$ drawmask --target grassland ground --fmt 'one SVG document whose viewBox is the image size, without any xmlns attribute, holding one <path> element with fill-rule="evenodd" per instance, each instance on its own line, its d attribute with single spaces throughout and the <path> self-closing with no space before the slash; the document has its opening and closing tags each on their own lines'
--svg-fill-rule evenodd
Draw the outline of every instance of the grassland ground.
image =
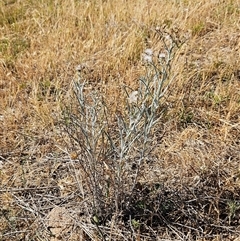
<svg viewBox="0 0 240 241">
<path fill-rule="evenodd" d="M 85 0 L 56 1 L 52 0 L 39 1 L 27 0 L 1 0 L 0 5 L 0 240 L 178 240 L 236 240 L 240 234 L 240 36 L 240 1 L 165 0 L 161 1 L 147 0 L 130 1 L 126 0 Z M 63 129 L 63 110 L 67 107 L 76 105 L 78 101 L 73 97 L 74 81 L 77 75 L 76 66 L 84 67 L 82 73 L 88 84 L 86 92 L 97 92 L 103 96 L 113 134 L 116 127 L 115 116 L 126 112 L 126 96 L 124 86 L 137 90 L 140 78 L 146 74 L 146 67 L 142 60 L 142 54 L 147 48 L 156 53 L 163 51 L 162 40 L 158 33 L 159 29 L 168 32 L 181 43 L 172 62 L 170 76 L 174 78 L 160 103 L 160 108 L 164 114 L 151 132 L 151 154 L 142 162 L 137 181 L 131 193 L 122 193 L 125 203 L 118 203 L 114 197 L 110 169 L 113 164 L 111 158 L 103 159 L 100 152 L 95 161 L 101 169 L 96 169 L 97 174 L 101 176 L 99 189 L 107 191 L 105 197 L 101 197 L 102 214 L 93 209 L 90 178 L 84 170 L 83 162 L 88 160 L 81 159 L 81 148 L 77 149 L 71 138 Z M 135 172 L 135 163 L 124 166 L 126 173 Z M 128 160 L 136 160 L 133 152 Z"/>
</svg>

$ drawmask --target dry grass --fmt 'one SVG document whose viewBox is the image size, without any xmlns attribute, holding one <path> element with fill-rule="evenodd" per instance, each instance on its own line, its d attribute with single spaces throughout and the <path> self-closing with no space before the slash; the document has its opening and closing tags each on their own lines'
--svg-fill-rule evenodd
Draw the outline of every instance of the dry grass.
<svg viewBox="0 0 240 241">
<path fill-rule="evenodd" d="M 151 0 L 85 1 L 62 1 L 2 0 L 0 4 L 0 201 L 0 240 L 181 240 L 233 240 L 240 235 L 240 168 L 239 164 L 240 150 L 240 6 L 240 0 L 212 1 L 188 0 L 184 1 L 170 0 L 158 1 Z M 124 92 L 122 86 L 127 85 L 136 90 L 139 78 L 145 73 L 140 54 L 147 48 L 159 49 L 161 45 L 155 28 L 160 26 L 169 31 L 176 31 L 179 37 L 186 41 L 177 54 L 172 66 L 172 74 L 176 76 L 168 91 L 162 104 L 167 111 L 156 128 L 155 142 L 156 146 L 149 162 L 144 163 L 144 170 L 132 198 L 131 208 L 127 210 L 123 208 L 121 213 L 111 213 L 108 209 L 103 220 L 98 220 L 87 206 L 89 202 L 87 195 L 83 198 L 82 194 L 86 184 L 81 179 L 81 166 L 75 154 L 70 141 L 62 132 L 60 127 L 62 108 L 72 104 L 72 80 L 76 74 L 75 67 L 80 64 L 86 65 L 85 77 L 91 84 L 92 89 L 100 91 L 106 97 L 106 104 L 111 107 L 111 114 L 124 110 Z M 55 226 L 54 219 L 63 219 L 64 225 Z"/>
</svg>

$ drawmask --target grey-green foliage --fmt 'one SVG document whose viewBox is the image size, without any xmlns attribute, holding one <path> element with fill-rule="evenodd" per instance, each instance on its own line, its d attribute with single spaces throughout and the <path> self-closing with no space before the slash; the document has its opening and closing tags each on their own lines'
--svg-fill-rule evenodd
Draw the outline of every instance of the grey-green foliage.
<svg viewBox="0 0 240 241">
<path fill-rule="evenodd" d="M 150 49 L 146 49 L 142 56 L 146 69 L 145 75 L 139 79 L 139 86 L 137 90 L 133 90 L 127 86 L 123 87 L 126 94 L 126 111 L 120 114 L 116 114 L 114 124 L 110 121 L 108 109 L 104 101 L 104 97 L 97 91 L 88 89 L 89 85 L 88 80 L 83 78 L 82 74 L 83 66 L 77 67 L 78 75 L 74 82 L 74 93 L 77 100 L 77 105 L 66 112 L 65 130 L 68 134 L 72 143 L 72 148 L 78 149 L 80 153 L 79 160 L 84 176 L 83 182 L 85 182 L 82 195 L 91 195 L 91 207 L 94 212 L 102 215 L 104 208 L 109 208 L 116 213 L 120 211 L 127 196 L 130 199 L 140 175 L 144 160 L 149 157 L 154 147 L 154 127 L 162 118 L 161 101 L 165 95 L 174 77 L 171 73 L 171 65 L 179 43 L 171 34 L 157 30 L 162 43 L 161 51 L 157 52 Z"/>
</svg>

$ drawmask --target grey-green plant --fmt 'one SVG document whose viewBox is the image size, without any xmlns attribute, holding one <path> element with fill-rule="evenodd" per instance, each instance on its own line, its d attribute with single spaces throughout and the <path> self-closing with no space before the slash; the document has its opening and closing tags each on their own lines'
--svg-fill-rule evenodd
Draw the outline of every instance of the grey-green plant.
<svg viewBox="0 0 240 241">
<path fill-rule="evenodd" d="M 140 179 L 143 165 L 150 157 L 155 145 L 154 140 L 155 126 L 161 120 L 163 113 L 163 100 L 174 78 L 172 71 L 172 63 L 179 45 L 179 39 L 173 35 L 157 28 L 156 32 L 160 36 L 161 46 L 159 50 L 155 50 L 147 48 L 142 55 L 142 60 L 145 66 L 145 75 L 139 78 L 139 85 L 137 89 L 132 89 L 127 86 L 123 86 L 124 93 L 126 94 L 125 103 L 125 110 L 115 114 L 113 119 L 105 102 L 105 97 L 97 90 L 92 87 L 88 80 L 83 77 L 84 65 L 77 66 L 77 76 L 73 81 L 73 85 L 74 95 L 78 103 L 65 109 L 64 129 L 69 137 L 71 149 L 79 151 L 78 164 L 80 164 L 82 173 L 80 189 L 83 197 L 88 199 L 88 209 L 92 216 L 101 217 L 110 213 L 120 213 L 124 207 L 128 209 L 134 196 L 134 191 Z"/>
</svg>

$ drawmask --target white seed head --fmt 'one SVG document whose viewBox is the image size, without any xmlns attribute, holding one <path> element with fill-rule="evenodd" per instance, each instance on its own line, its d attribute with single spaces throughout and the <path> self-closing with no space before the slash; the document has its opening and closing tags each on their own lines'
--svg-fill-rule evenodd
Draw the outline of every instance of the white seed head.
<svg viewBox="0 0 240 241">
<path fill-rule="evenodd" d="M 138 95 L 138 91 L 134 91 L 131 93 L 130 94 L 128 99 L 130 104 L 135 103 L 137 103 Z"/>
<path fill-rule="evenodd" d="M 77 65 L 75 69 L 76 69 L 76 71 L 80 72 L 82 69 L 82 65 L 78 64 L 80 65 Z"/>
<path fill-rule="evenodd" d="M 143 52 L 147 55 L 152 56 L 153 54 L 153 50 L 149 48 L 147 49 Z"/>
<path fill-rule="evenodd" d="M 148 63 L 152 63 L 152 56 L 146 55 L 144 55 L 143 58 L 144 61 Z"/>
<path fill-rule="evenodd" d="M 164 53 L 160 53 L 158 57 L 158 58 L 162 59 L 160 58 L 165 58 L 166 56 L 166 54 Z"/>
<path fill-rule="evenodd" d="M 143 61 L 148 63 L 152 63 L 153 61 L 152 56 L 153 58 L 153 53 L 152 49 L 146 49 L 142 55 L 142 57 Z"/>
<path fill-rule="evenodd" d="M 77 65 L 75 69 L 77 72 L 81 72 L 86 70 L 87 68 L 88 70 L 88 65 L 85 63 Z"/>
</svg>

